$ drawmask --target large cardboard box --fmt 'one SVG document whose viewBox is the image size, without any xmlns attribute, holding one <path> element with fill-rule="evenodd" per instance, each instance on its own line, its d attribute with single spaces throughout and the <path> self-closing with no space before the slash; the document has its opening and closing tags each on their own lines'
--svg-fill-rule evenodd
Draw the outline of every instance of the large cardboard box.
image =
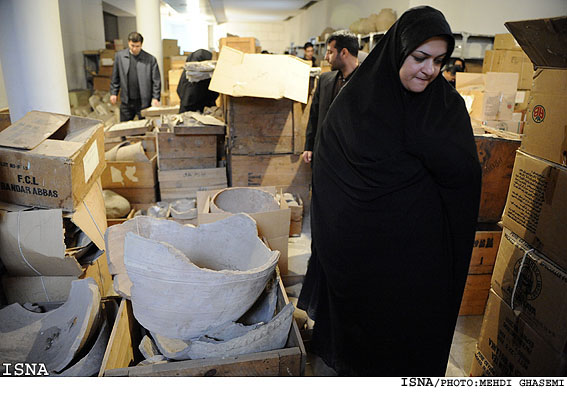
<svg viewBox="0 0 567 393">
<path fill-rule="evenodd" d="M 278 266 L 282 275 L 286 275 L 288 271 L 288 243 L 291 212 L 282 196 L 280 199 L 280 210 L 256 213 L 251 213 L 250 216 L 256 220 L 259 236 L 266 239 L 269 247 L 273 250 L 279 250 L 281 254 L 278 262 Z M 232 215 L 231 213 L 210 213 L 210 206 L 211 198 L 221 189 L 216 190 L 198 191 L 197 196 L 198 221 L 199 225 L 218 221 Z M 276 187 L 254 187 L 271 193 L 276 196 Z"/>
<path fill-rule="evenodd" d="M 489 72 L 484 74 L 473 73 L 456 73 L 456 87 L 459 92 L 464 98 L 471 118 L 478 120 L 511 120 L 514 109 L 516 94 L 518 77 L 517 73 Z"/>
<path fill-rule="evenodd" d="M 506 205 L 502 219 L 503 224 L 560 266 L 563 270 L 567 270 L 567 225 L 567 168 L 558 165 L 518 151 L 516 157 Z"/>
<path fill-rule="evenodd" d="M 168 57 L 175 56 L 179 55 L 180 51 L 180 47 L 178 45 L 178 41 L 175 39 L 162 39 L 162 48 L 163 54 L 162 52 L 163 57 Z"/>
<path fill-rule="evenodd" d="M 102 173 L 105 167 L 103 126 L 100 121 L 91 119 L 36 111 L 32 111 L 0 133 L 0 201 L 47 208 L 59 208 L 66 212 L 72 212 L 79 206 L 87 193 Z"/>
<path fill-rule="evenodd" d="M 488 229 L 480 229 L 476 231 L 475 236 L 469 269 L 469 274 L 491 274 L 493 270 L 499 246 L 501 240 L 502 230 L 498 228 L 492 228 Z"/>
<path fill-rule="evenodd" d="M 282 55 L 275 55 L 267 56 L 260 54 L 251 54 L 242 52 L 227 46 L 222 47 L 210 85 L 208 89 L 227 95 L 271 98 L 278 99 L 283 97 L 306 104 L 308 99 L 310 71 L 310 64 L 294 56 Z"/>
<path fill-rule="evenodd" d="M 495 375 L 502 376 L 533 376 L 564 376 L 566 371 L 566 360 L 565 355 L 556 351 L 541 337 L 500 298 L 491 289 L 488 301 L 479 339 L 478 348 L 493 366 Z"/>
<path fill-rule="evenodd" d="M 494 368 L 490 363 L 488 359 L 482 353 L 477 346 L 476 350 L 474 354 L 470 372 L 468 376 L 475 377 L 491 377 L 496 376 Z"/>
<path fill-rule="evenodd" d="M 518 43 L 515 39 L 512 34 L 508 33 L 501 34 L 495 34 L 494 38 L 493 49 L 498 50 L 512 50 L 521 51 L 522 49 Z"/>
<path fill-rule="evenodd" d="M 120 188 L 140 188 L 155 187 L 157 183 L 157 154 L 153 153 L 151 157 L 148 161 L 108 161 L 105 169 L 101 176 L 102 186 L 105 189 Z"/>
<path fill-rule="evenodd" d="M 253 37 L 222 37 L 219 41 L 219 51 L 222 51 L 223 47 L 227 46 L 245 53 L 257 53 L 256 48 L 256 39 Z"/>
<path fill-rule="evenodd" d="M 567 165 L 567 111 L 564 104 L 567 99 L 567 36 L 565 32 L 567 24 L 567 16 L 551 18 L 504 23 L 537 69 L 534 76 L 532 94 L 528 105 L 522 150 L 529 153 L 563 165 Z"/>
<path fill-rule="evenodd" d="M 0 203 L 0 257 L 6 269 L 7 275 L 3 277 L 3 286 L 10 302 L 37 302 L 65 300 L 69 292 L 71 282 L 78 278 L 92 277 L 97 282 L 102 296 L 108 296 L 112 291 L 112 281 L 104 255 L 105 246 L 103 236 L 106 229 L 106 217 L 101 185 L 99 180 L 92 187 L 74 213 L 65 213 L 60 209 L 32 209 L 24 206 Z M 82 242 L 77 245 L 71 238 L 79 230 L 88 237 L 87 242 Z"/>
<path fill-rule="evenodd" d="M 492 278 L 492 287 L 496 294 L 512 307 L 515 312 L 529 323 L 531 327 L 559 352 L 565 351 L 567 342 L 567 272 L 563 271 L 547 258 L 536 251 L 530 251 L 534 248 L 505 227 Z"/>
<path fill-rule="evenodd" d="M 530 90 L 532 86 L 533 72 L 533 66 L 528 56 L 522 50 L 486 50 L 482 70 L 483 73 L 492 72 L 517 73 L 518 75 L 517 89 L 522 90 Z"/>
<path fill-rule="evenodd" d="M 110 86 L 111 80 L 110 76 L 102 75 L 95 75 L 93 79 L 93 86 L 94 90 L 105 91 L 110 91 Z"/>
</svg>

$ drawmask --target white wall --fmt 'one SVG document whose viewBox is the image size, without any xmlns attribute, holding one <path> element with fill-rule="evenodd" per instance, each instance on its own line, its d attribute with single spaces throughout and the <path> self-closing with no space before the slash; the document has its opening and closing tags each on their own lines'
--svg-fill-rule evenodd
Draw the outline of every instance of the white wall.
<svg viewBox="0 0 567 393">
<path fill-rule="evenodd" d="M 4 79 L 2 69 L 1 62 L 0 64 L 0 108 L 3 108 L 8 107 L 8 101 L 5 87 L 4 83 Z"/>
<path fill-rule="evenodd" d="M 383 8 L 390 8 L 397 12 L 398 18 L 406 9 L 419 5 L 430 5 L 444 13 L 453 31 L 462 31 L 479 34 L 494 34 L 507 32 L 503 22 L 515 20 L 530 19 L 567 15 L 567 0 L 540 0 L 536 2 L 529 0 L 436 0 L 429 1 L 411 0 L 351 0 L 347 2 L 342 0 L 322 0 L 290 20 L 284 22 L 286 47 L 292 42 L 296 45 L 301 45 L 309 39 L 319 35 L 328 26 L 336 29 L 347 28 L 356 20 L 378 12 Z"/>
<path fill-rule="evenodd" d="M 86 82 L 84 68 L 83 56 L 82 52 L 85 50 L 97 50 L 105 47 L 102 0 L 59 0 L 59 9 L 61 24 L 61 29 L 68 87 L 70 90 L 86 88 Z"/>
<path fill-rule="evenodd" d="M 132 17 L 118 16 L 117 18 L 119 38 L 122 40 L 125 48 L 127 47 L 127 41 L 128 35 L 132 32 L 136 31 L 137 27 L 136 26 L 136 17 Z"/>
<path fill-rule="evenodd" d="M 286 38 L 284 26 L 284 21 L 280 22 L 260 23 L 226 23 L 213 26 L 213 38 L 215 49 L 218 50 L 219 39 L 227 36 L 227 32 L 241 37 L 254 37 L 259 40 L 262 50 L 266 50 L 272 53 L 283 53 L 288 44 Z"/>
<path fill-rule="evenodd" d="M 536 1 L 530 0 L 465 0 L 461 1 L 441 0 L 424 1 L 410 0 L 410 7 L 424 4 L 429 5 L 442 11 L 450 24 L 453 31 L 462 31 L 479 34 L 486 34 L 509 33 L 503 23 L 510 21 L 562 16 L 567 15 L 567 0 L 540 0 Z"/>
<path fill-rule="evenodd" d="M 209 49 L 208 40 L 208 28 L 209 24 L 199 19 L 191 19 L 191 17 L 176 16 L 168 17 L 162 14 L 161 25 L 161 33 L 163 39 L 177 39 L 181 54 L 185 51 L 192 52 L 198 49 Z"/>
</svg>

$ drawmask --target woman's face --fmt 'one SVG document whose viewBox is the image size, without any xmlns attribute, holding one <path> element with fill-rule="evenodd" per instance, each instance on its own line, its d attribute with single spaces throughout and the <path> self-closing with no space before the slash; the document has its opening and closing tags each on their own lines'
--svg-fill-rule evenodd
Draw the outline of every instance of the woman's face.
<svg viewBox="0 0 567 393">
<path fill-rule="evenodd" d="M 428 85 L 438 76 L 445 56 L 447 51 L 447 44 L 446 40 L 440 37 L 434 37 L 424 42 L 407 57 L 401 67 L 399 73 L 400 80 L 402 84 L 407 90 L 417 93 L 423 92 Z"/>
</svg>

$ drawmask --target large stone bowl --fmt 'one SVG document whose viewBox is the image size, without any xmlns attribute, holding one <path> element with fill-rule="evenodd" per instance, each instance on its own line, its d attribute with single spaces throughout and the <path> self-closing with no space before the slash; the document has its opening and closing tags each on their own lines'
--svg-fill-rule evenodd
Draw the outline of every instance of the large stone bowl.
<svg viewBox="0 0 567 393">
<path fill-rule="evenodd" d="M 252 305 L 261 294 L 279 259 L 280 251 L 270 251 L 258 237 L 255 220 L 245 214 L 237 214 L 226 219 L 194 228 L 173 222 L 146 217 L 138 217 L 128 222 L 131 229 L 124 234 L 124 264 L 131 283 L 131 298 L 135 317 L 146 329 L 166 337 L 186 340 L 199 337 L 212 328 L 240 318 Z"/>
<path fill-rule="evenodd" d="M 268 192 L 259 189 L 243 187 L 235 187 L 233 188 L 228 188 L 218 191 L 211 199 L 210 209 L 212 213 L 226 212 L 233 213 L 254 213 L 272 211 L 281 209 L 274 195 Z"/>
</svg>

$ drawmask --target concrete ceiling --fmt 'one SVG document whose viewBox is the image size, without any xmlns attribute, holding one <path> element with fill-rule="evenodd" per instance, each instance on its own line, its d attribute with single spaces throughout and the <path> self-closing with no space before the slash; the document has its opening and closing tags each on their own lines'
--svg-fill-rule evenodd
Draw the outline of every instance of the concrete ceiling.
<svg viewBox="0 0 567 393">
<path fill-rule="evenodd" d="M 214 16 L 214 20 L 218 23 L 233 22 L 266 22 L 283 21 L 298 14 L 305 8 L 316 2 L 307 0 L 163 0 L 179 13 L 184 14 L 190 9 L 195 9 L 195 3 L 198 3 L 200 12 L 205 18 Z"/>
</svg>

